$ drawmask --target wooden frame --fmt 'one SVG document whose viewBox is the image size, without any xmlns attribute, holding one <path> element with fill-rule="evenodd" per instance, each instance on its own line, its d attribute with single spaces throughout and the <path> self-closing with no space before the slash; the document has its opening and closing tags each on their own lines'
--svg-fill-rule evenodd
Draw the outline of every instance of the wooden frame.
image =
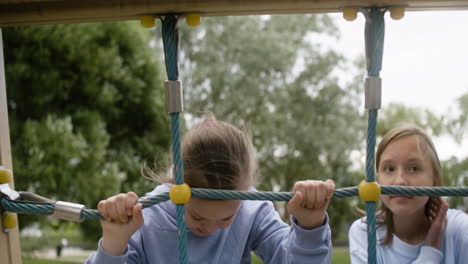
<svg viewBox="0 0 468 264">
<path fill-rule="evenodd" d="M 0 28 L 0 164 L 8 169 L 12 169 L 12 162 L 10 142 L 9 132 L 8 115 L 7 105 L 6 86 L 4 65 L 3 46 L 2 33 Z M 19 232 L 18 227 L 16 227 L 7 233 L 0 229 L 0 264 L 21 264 L 21 254 L 19 240 Z M 2 217 L 0 217 L 0 228 L 3 228 Z M 9 184 L 11 188 L 14 188 L 14 183 Z"/>
<path fill-rule="evenodd" d="M 468 9 L 468 0 L 80 0 L 0 0 L 0 27 L 10 26 L 90 22 L 124 20 L 134 20 L 145 14 L 186 13 L 200 12 L 203 16 L 255 15 L 262 14 L 320 13 L 339 12 L 345 7 L 386 6 L 398 6 L 405 7 L 409 10 L 441 10 Z"/>
</svg>

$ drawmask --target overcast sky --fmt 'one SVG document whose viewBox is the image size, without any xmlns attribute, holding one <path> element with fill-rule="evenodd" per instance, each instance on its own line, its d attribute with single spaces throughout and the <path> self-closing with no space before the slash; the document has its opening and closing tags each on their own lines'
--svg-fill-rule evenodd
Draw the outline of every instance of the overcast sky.
<svg viewBox="0 0 468 264">
<path fill-rule="evenodd" d="M 382 108 L 392 102 L 398 102 L 410 106 L 427 107 L 439 114 L 447 113 L 449 108 L 454 108 L 456 98 L 463 94 L 468 92 L 468 11 L 434 12 L 407 12 L 402 20 L 393 20 L 386 14 L 386 27 L 384 53 L 381 75 L 383 82 Z M 330 14 L 335 17 L 341 31 L 341 40 L 336 44 L 338 49 L 351 59 L 364 54 L 364 18 L 361 13 L 355 21 L 350 22 L 343 19 L 341 14 Z M 462 146 L 458 146 L 448 138 L 434 139 L 442 160 L 456 154 L 460 158 L 468 157 L 468 139 L 465 139 Z"/>
</svg>

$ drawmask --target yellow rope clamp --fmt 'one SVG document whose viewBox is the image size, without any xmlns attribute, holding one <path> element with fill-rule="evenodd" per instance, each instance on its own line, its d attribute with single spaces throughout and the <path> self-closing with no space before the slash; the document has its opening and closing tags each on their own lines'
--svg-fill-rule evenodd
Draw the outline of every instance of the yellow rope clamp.
<svg viewBox="0 0 468 264">
<path fill-rule="evenodd" d="M 169 193 L 170 200 L 175 204 L 186 204 L 191 198 L 191 190 L 188 184 L 182 184 L 180 185 L 173 185 L 170 190 Z"/>
<path fill-rule="evenodd" d="M 0 166 L 0 184 L 8 183 L 12 182 L 12 175 L 10 170 L 5 169 Z"/>
<path fill-rule="evenodd" d="M 189 26 L 193 27 L 198 26 L 201 22 L 201 18 L 200 14 L 194 13 L 190 14 L 187 14 L 186 17 L 186 24 Z"/>
<path fill-rule="evenodd" d="M 393 7 L 389 9 L 390 11 L 390 15 L 392 19 L 397 20 L 402 19 L 404 16 L 405 12 L 405 8 L 401 7 Z"/>
<path fill-rule="evenodd" d="M 3 227 L 8 229 L 12 229 L 16 227 L 17 225 L 17 219 L 15 214 L 5 212 L 3 215 Z"/>
<path fill-rule="evenodd" d="M 381 189 L 378 183 L 374 182 L 369 182 L 363 181 L 359 184 L 358 189 L 359 195 L 362 200 L 366 202 L 375 201 L 379 200 L 381 192 Z"/>
<path fill-rule="evenodd" d="M 156 17 L 151 15 L 144 15 L 146 16 L 141 16 L 140 21 L 141 25 L 146 28 L 151 28 L 155 26 L 155 21 Z"/>
<path fill-rule="evenodd" d="M 357 14 L 358 10 L 355 8 L 344 8 L 343 11 L 343 18 L 348 21 L 353 21 L 357 18 Z"/>
</svg>

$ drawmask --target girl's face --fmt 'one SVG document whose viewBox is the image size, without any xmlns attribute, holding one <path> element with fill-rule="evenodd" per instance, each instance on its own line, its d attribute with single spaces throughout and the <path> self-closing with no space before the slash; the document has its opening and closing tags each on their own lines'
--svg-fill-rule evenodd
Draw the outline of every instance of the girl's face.
<svg viewBox="0 0 468 264">
<path fill-rule="evenodd" d="M 192 198 L 186 205 L 186 223 L 191 232 L 199 236 L 207 236 L 213 233 L 220 228 L 222 229 L 228 227 L 233 221 L 237 212 L 241 205 L 241 201 L 237 200 L 211 200 L 196 198 Z"/>
<path fill-rule="evenodd" d="M 433 186 L 433 182 L 434 176 L 433 169 L 428 148 L 418 136 L 407 136 L 397 139 L 389 144 L 382 153 L 380 159 L 377 170 L 380 184 L 385 185 L 418 186 Z M 382 195 L 382 201 L 392 212 L 396 216 L 410 216 L 416 214 L 424 214 L 425 205 L 429 198 L 426 196 L 409 196 L 387 195 Z"/>
</svg>

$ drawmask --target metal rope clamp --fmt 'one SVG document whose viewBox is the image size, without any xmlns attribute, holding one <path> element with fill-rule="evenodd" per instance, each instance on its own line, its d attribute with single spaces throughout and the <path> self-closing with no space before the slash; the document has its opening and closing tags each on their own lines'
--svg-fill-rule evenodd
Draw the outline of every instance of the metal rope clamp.
<svg viewBox="0 0 468 264">
<path fill-rule="evenodd" d="M 55 204 L 54 208 L 53 217 L 56 218 L 64 220 L 78 222 L 82 222 L 84 219 L 81 218 L 81 213 L 84 208 L 85 210 L 85 206 L 81 204 L 72 203 L 68 202 L 58 201 Z"/>
<path fill-rule="evenodd" d="M 365 83 L 365 109 L 372 110 L 376 110 L 381 108 L 381 91 L 382 81 L 380 77 L 367 77 Z"/>
<path fill-rule="evenodd" d="M 11 200 L 16 200 L 20 198 L 20 194 L 14 190 L 10 188 L 10 187 L 8 183 L 3 183 L 5 184 L 0 184 L 0 196 L 6 197 Z"/>
<path fill-rule="evenodd" d="M 166 111 L 169 113 L 178 113 L 183 112 L 183 92 L 181 82 L 180 80 L 174 80 L 172 81 L 166 81 L 165 84 L 166 106 Z"/>
</svg>

